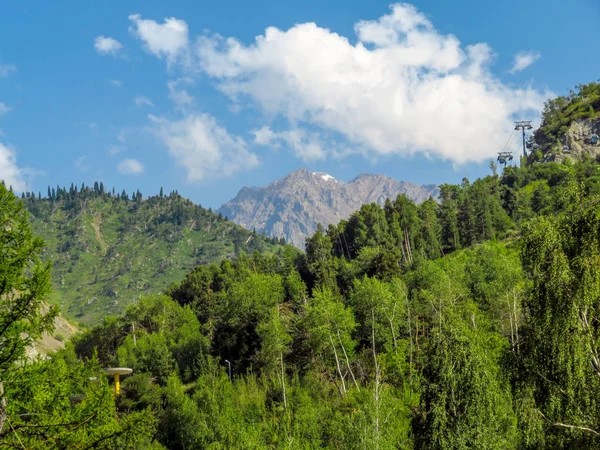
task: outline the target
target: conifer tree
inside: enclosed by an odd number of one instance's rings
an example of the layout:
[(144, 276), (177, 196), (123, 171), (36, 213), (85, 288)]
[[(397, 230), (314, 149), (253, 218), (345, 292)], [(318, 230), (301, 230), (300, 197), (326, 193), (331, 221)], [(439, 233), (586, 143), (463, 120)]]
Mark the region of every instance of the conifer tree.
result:
[(4, 374), (25, 355), (26, 348), (43, 333), (53, 328), (57, 309), (51, 308), (45, 315), (40, 308), (51, 291), (50, 264), (41, 264), (40, 257), (44, 242), (33, 235), (29, 222), (28, 215), (22, 203), (2, 185), (0, 189), (0, 218), (4, 223), (0, 228), (0, 343), (0, 379), (5, 378)]

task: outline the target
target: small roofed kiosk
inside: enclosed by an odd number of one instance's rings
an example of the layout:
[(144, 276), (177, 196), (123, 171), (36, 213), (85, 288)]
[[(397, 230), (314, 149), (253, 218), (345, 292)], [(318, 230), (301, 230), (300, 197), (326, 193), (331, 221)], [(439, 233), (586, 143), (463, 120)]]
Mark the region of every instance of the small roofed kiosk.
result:
[(126, 375), (130, 374), (134, 371), (130, 368), (118, 367), (116, 368), (106, 368), (105, 371), (109, 376), (112, 375), (114, 379), (115, 390), (115, 394), (118, 395), (120, 394), (120, 375)]

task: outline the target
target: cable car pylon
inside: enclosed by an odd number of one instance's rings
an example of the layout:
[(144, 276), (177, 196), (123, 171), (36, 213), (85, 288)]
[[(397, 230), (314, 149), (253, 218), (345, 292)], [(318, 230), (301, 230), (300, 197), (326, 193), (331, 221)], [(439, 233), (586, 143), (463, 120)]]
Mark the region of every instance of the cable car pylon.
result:
[(526, 150), (526, 146), (525, 131), (533, 128), (531, 125), (531, 121), (515, 121), (515, 126), (514, 130), (522, 130), (523, 155), (526, 159), (527, 155)]

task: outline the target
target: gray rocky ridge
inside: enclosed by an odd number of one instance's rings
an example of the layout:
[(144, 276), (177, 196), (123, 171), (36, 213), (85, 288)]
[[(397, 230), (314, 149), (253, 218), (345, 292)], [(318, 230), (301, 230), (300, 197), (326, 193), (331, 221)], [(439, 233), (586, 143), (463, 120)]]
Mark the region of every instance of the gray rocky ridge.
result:
[[(543, 155), (541, 162), (549, 162), (547, 161), (561, 162), (567, 159), (575, 161), (583, 161), (587, 159), (597, 159), (600, 155), (600, 142), (594, 142), (591, 137), (600, 135), (600, 118), (593, 119), (579, 119), (572, 122), (564, 134), (558, 140), (554, 141), (545, 140), (543, 136), (536, 132), (534, 143), (540, 146), (540, 151)], [(535, 152), (531, 152), (529, 156), (530, 162), (535, 160)]]
[(435, 185), (420, 185), (395, 180), (380, 174), (361, 174), (349, 182), (340, 181), (325, 173), (299, 169), (264, 187), (242, 188), (235, 198), (221, 206), (219, 212), (234, 222), (272, 237), (285, 237), (286, 241), (300, 248), (304, 248), (305, 238), (313, 234), (319, 223), (326, 226), (347, 218), (364, 204), (375, 202), (382, 205), (387, 198), (394, 199), (402, 193), (419, 203), (432, 196), (437, 197), (440, 189)]

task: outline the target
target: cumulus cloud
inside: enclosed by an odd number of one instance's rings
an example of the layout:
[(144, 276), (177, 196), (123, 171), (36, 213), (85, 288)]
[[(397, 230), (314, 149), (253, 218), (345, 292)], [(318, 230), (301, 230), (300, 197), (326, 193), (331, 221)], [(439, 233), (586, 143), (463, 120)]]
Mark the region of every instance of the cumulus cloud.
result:
[(4, 182), (7, 187), (12, 186), (14, 191), (18, 192), (22, 192), (28, 189), (25, 177), (27, 171), (22, 169), (17, 166), (16, 153), (8, 147), (0, 143), (0, 180), (4, 181)]
[(143, 173), (144, 168), (141, 162), (135, 159), (125, 159), (118, 164), (117, 169), (121, 174), (132, 174), (134, 175)]
[[(519, 89), (504, 84), (489, 71), (495, 54), (487, 44), (462, 45), (456, 37), (438, 32), (430, 21), (411, 4), (394, 4), (390, 13), (375, 20), (357, 22), (354, 28), (358, 39), (355, 45), (348, 38), (311, 23), (299, 24), (285, 31), (270, 27), (249, 46), (234, 38), (224, 38), (218, 35), (206, 35), (199, 38), (194, 50), (200, 70), (215, 80), (217, 86), (237, 105), (245, 105), (249, 99), (269, 117), (285, 117), (291, 126), (289, 131), (277, 133), (269, 139), (290, 144), (299, 155), (320, 157), (329, 152), (315, 142), (318, 136), (305, 130), (321, 130), (323, 135), (338, 135), (355, 149), (369, 156), (384, 154), (410, 155), (419, 152), (456, 163), (479, 162), (493, 157), (505, 142), (515, 116), (532, 115), (539, 110), (550, 93), (527, 87)], [(264, 133), (257, 140), (268, 139)]]
[(246, 142), (242, 138), (230, 135), (225, 128), (218, 125), (212, 116), (205, 114), (198, 113), (189, 115), (179, 120), (172, 121), (167, 119), (149, 115), (155, 135), (163, 142), (172, 158), (187, 171), (187, 181), (194, 182), (209, 178), (228, 176), (238, 172), (248, 170), (258, 165), (259, 161), (256, 155), (248, 151)]
[(176, 107), (180, 109), (184, 109), (193, 105), (194, 103), (194, 98), (189, 94), (187, 90), (182, 88), (182, 86), (187, 85), (194, 85), (194, 80), (190, 77), (183, 77), (176, 80), (172, 80), (167, 83), (169, 92), (169, 98), (175, 103)]
[(146, 97), (142, 96), (138, 96), (136, 97), (135, 97), (134, 101), (137, 107), (141, 107), (146, 106), (153, 107), (154, 105), (152, 101)]
[(12, 64), (0, 64), (0, 77), (8, 77), (12, 72), (16, 72), (16, 66)]
[(277, 148), (281, 147), (281, 143), (285, 143), (288, 147), (292, 149), (297, 156), (305, 161), (309, 161), (323, 159), (327, 156), (322, 146), (323, 140), (319, 134), (296, 128), (279, 132), (274, 132), (268, 125), (253, 131), (255, 144)]
[(277, 140), (277, 135), (269, 126), (264, 126), (259, 129), (252, 130), (252, 134), (254, 135), (254, 142), (259, 145), (266, 146), (271, 146), (277, 148), (280, 146)]
[(101, 35), (95, 38), (94, 46), (97, 52), (102, 55), (115, 55), (123, 48), (122, 44), (118, 41), (110, 37), (106, 37)]
[(12, 110), (13, 109), (1, 101), (0, 104), (0, 117)]
[(157, 56), (166, 58), (169, 64), (178, 59), (186, 50), (188, 46), (188, 27), (186, 22), (173, 17), (164, 19), (164, 23), (160, 24), (153, 20), (143, 19), (140, 14), (129, 15), (129, 19), (132, 23), (130, 30), (134, 35), (144, 42), (147, 51)]
[(514, 56), (513, 65), (510, 72), (514, 74), (515, 73), (523, 70), (529, 67), (541, 57), (540, 53), (536, 51), (521, 51)]

